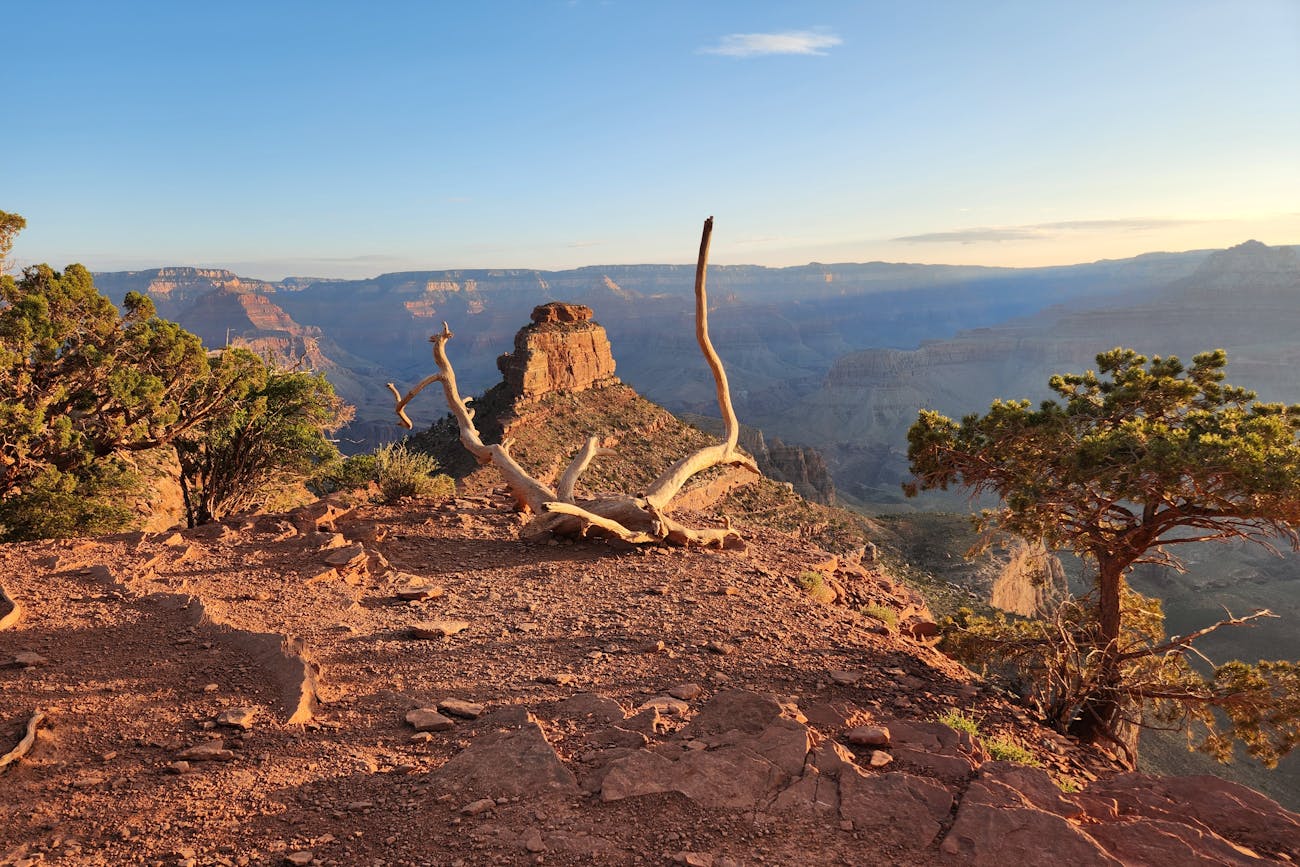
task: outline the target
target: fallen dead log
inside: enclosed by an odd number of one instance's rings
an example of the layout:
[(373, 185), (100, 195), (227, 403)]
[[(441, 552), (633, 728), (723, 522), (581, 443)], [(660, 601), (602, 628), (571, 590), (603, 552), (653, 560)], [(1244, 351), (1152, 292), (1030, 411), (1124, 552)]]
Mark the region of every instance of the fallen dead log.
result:
[(24, 736), (12, 750), (0, 757), (0, 772), (4, 771), (8, 766), (18, 761), (26, 755), (34, 745), (38, 728), (42, 722), (46, 719), (46, 715), (40, 710), (36, 710), (26, 724)]
[(16, 625), (23, 615), (23, 610), (16, 600), (11, 597), (2, 585), (0, 588), (0, 630), (9, 629)]

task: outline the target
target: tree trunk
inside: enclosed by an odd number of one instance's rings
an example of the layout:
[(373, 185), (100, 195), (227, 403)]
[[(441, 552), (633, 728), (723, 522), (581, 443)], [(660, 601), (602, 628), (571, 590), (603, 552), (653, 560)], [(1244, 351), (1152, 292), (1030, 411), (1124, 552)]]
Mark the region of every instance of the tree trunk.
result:
[(1096, 682), (1091, 693), (1084, 698), (1078, 715), (1071, 724), (1071, 732), (1087, 743), (1108, 748), (1118, 747), (1123, 759), (1131, 766), (1136, 766), (1139, 729), (1135, 719), (1140, 710), (1124, 698), (1120, 657), (1121, 611), (1121, 589), (1124, 566), (1119, 561), (1098, 556), (1098, 614), (1096, 646), (1101, 655)]

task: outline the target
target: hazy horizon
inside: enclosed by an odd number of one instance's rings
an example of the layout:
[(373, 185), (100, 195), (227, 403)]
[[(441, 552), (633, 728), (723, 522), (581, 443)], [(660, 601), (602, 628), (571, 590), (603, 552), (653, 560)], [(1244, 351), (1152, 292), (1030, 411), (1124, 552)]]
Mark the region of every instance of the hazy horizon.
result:
[[(400, 273), (498, 271), (531, 271), (553, 273), (585, 269), (673, 266), (694, 269), (695, 261), (667, 262), (594, 262), (563, 268), (547, 268), (524, 266), (473, 265), (440, 267), (425, 267), (417, 265), (408, 268), (360, 273), (354, 276), (336, 276), (306, 273), (288, 273), (272, 276), (219, 263), (196, 264), (177, 262), (158, 263), (137, 267), (105, 268), (95, 267), (85, 262), (75, 263), (84, 265), (94, 273), (138, 273), (167, 268), (193, 268), (207, 270), (223, 270), (236, 274), (239, 278), (275, 283), (293, 279), (338, 280), (360, 280), (377, 278), (389, 274)], [(1041, 265), (972, 265), (961, 263), (875, 260), (863, 261), (812, 261), (786, 265), (768, 265), (752, 262), (711, 263), (709, 268), (726, 267), (758, 267), (776, 270), (815, 267), (857, 266), (875, 264), (928, 267), (983, 267), (1008, 270), (1034, 270), (1044, 268), (1064, 268), (1131, 259), (1148, 255), (1179, 255), (1227, 249), (1254, 239), (1243, 239), (1221, 247), (1201, 247), (1184, 250), (1147, 250), (1133, 256), (1109, 257), (1084, 261), (1056, 263)], [(1300, 247), (1298, 243), (1268, 244), (1272, 247)], [(49, 264), (59, 269), (72, 263)], [(24, 264), (21, 257), (16, 257), (20, 264)]]

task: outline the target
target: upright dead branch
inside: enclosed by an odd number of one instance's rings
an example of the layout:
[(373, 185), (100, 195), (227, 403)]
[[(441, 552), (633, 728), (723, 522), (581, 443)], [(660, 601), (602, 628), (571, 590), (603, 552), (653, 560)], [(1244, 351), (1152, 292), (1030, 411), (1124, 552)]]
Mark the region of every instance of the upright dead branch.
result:
[(473, 422), (474, 411), (467, 406), (472, 398), (462, 398), (459, 393), (454, 370), (446, 354), (445, 345), (454, 335), (445, 321), (442, 332), (428, 338), (433, 345), (433, 354), (439, 373), (428, 376), (401, 398), (392, 382), (387, 385), (397, 400), (396, 412), (408, 428), (412, 426), (404, 411), (406, 404), (432, 382), (441, 382), (446, 402), (457, 422), (461, 442), (481, 464), (493, 464), (502, 475), (519, 505), (540, 513), (544, 503), (557, 499), (556, 493), (529, 475), (508, 453), (509, 441), (496, 445), (485, 445)]
[(448, 407), (457, 421), (461, 443), (483, 464), (495, 466), (521, 507), (536, 514), (522, 532), (525, 538), (535, 539), (555, 535), (583, 537), (591, 533), (615, 537), (631, 543), (663, 542), (680, 545), (705, 545), (722, 547), (741, 538), (728, 519), (724, 528), (690, 529), (667, 516), (673, 499), (692, 476), (717, 465), (738, 465), (759, 474), (754, 460), (737, 449), (739, 426), (732, 405), (725, 371), (708, 335), (706, 280), (707, 259), (712, 230), (712, 216), (704, 222), (695, 280), (696, 337), (714, 378), (725, 429), (725, 441), (699, 450), (677, 461), (654, 481), (643, 497), (623, 496), (577, 502), (575, 495), (576, 483), (593, 459), (611, 452), (600, 448), (598, 437), (590, 437), (573, 457), (553, 490), (526, 472), (508, 453), (509, 441), (496, 445), (484, 444), (473, 422), (473, 412), (458, 392), (454, 370), (446, 354), (445, 344), (453, 335), (446, 322), (441, 333), (430, 337), (438, 372), (427, 377), (403, 396), (392, 383), (387, 384), (396, 402), (395, 411), (405, 428), (413, 426), (404, 407), (432, 382), (441, 382)]
[(758, 469), (752, 458), (736, 450), (739, 434), (739, 425), (731, 401), (728, 382), (725, 371), (708, 334), (706, 279), (707, 263), (712, 230), (712, 216), (705, 221), (698, 255), (695, 282), (695, 304), (696, 338), (714, 377), (720, 410), (724, 424), (725, 442), (704, 448), (679, 460), (652, 483), (644, 498), (657, 509), (664, 509), (690, 478), (701, 471), (720, 464), (731, 464), (743, 466), (758, 474)]

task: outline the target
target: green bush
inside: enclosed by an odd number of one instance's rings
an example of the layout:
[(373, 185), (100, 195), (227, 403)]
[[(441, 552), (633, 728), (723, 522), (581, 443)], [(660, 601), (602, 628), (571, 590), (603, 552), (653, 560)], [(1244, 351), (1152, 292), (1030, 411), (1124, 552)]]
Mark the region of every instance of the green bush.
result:
[(979, 733), (978, 724), (974, 719), (955, 709), (950, 709), (938, 717), (937, 721), (955, 730), (965, 732), (973, 738), (978, 738)]
[(128, 497), (140, 490), (140, 478), (118, 460), (104, 459), (84, 468), (76, 476), (48, 468), (17, 494), (0, 500), (0, 541), (18, 541), (100, 535), (131, 529), (138, 517), (125, 503)]
[(453, 496), (455, 492), (454, 482), (450, 477), (436, 473), (440, 466), (432, 456), (408, 449), (404, 443), (393, 443), (377, 449), (375, 453), (375, 473), (383, 503), (392, 503), (403, 497), (444, 498)]
[(345, 458), (322, 465), (308, 482), (308, 487), (314, 495), (320, 496), (367, 487), (370, 483), (378, 480), (377, 459), (375, 453), (363, 453)]
[(978, 744), (995, 760), (1013, 762), (1038, 767), (1042, 765), (1032, 752), (1009, 738), (998, 737), (984, 738), (980, 736), (978, 723), (975, 719), (956, 709), (951, 709), (937, 717), (937, 721), (955, 730), (967, 733)]
[(795, 580), (797, 585), (806, 593), (810, 595), (816, 595), (820, 588), (825, 585), (825, 576), (819, 572), (813, 571), (806, 571), (799, 574)]
[(1037, 767), (1041, 767), (1041, 762), (1028, 750), (1019, 744), (1007, 738), (992, 738), (983, 742), (983, 746), (993, 760), (1006, 761)]
[(871, 617), (882, 622), (892, 631), (897, 631), (898, 615), (897, 611), (886, 606), (873, 604), (873, 605), (862, 606), (858, 611), (865, 616)]

